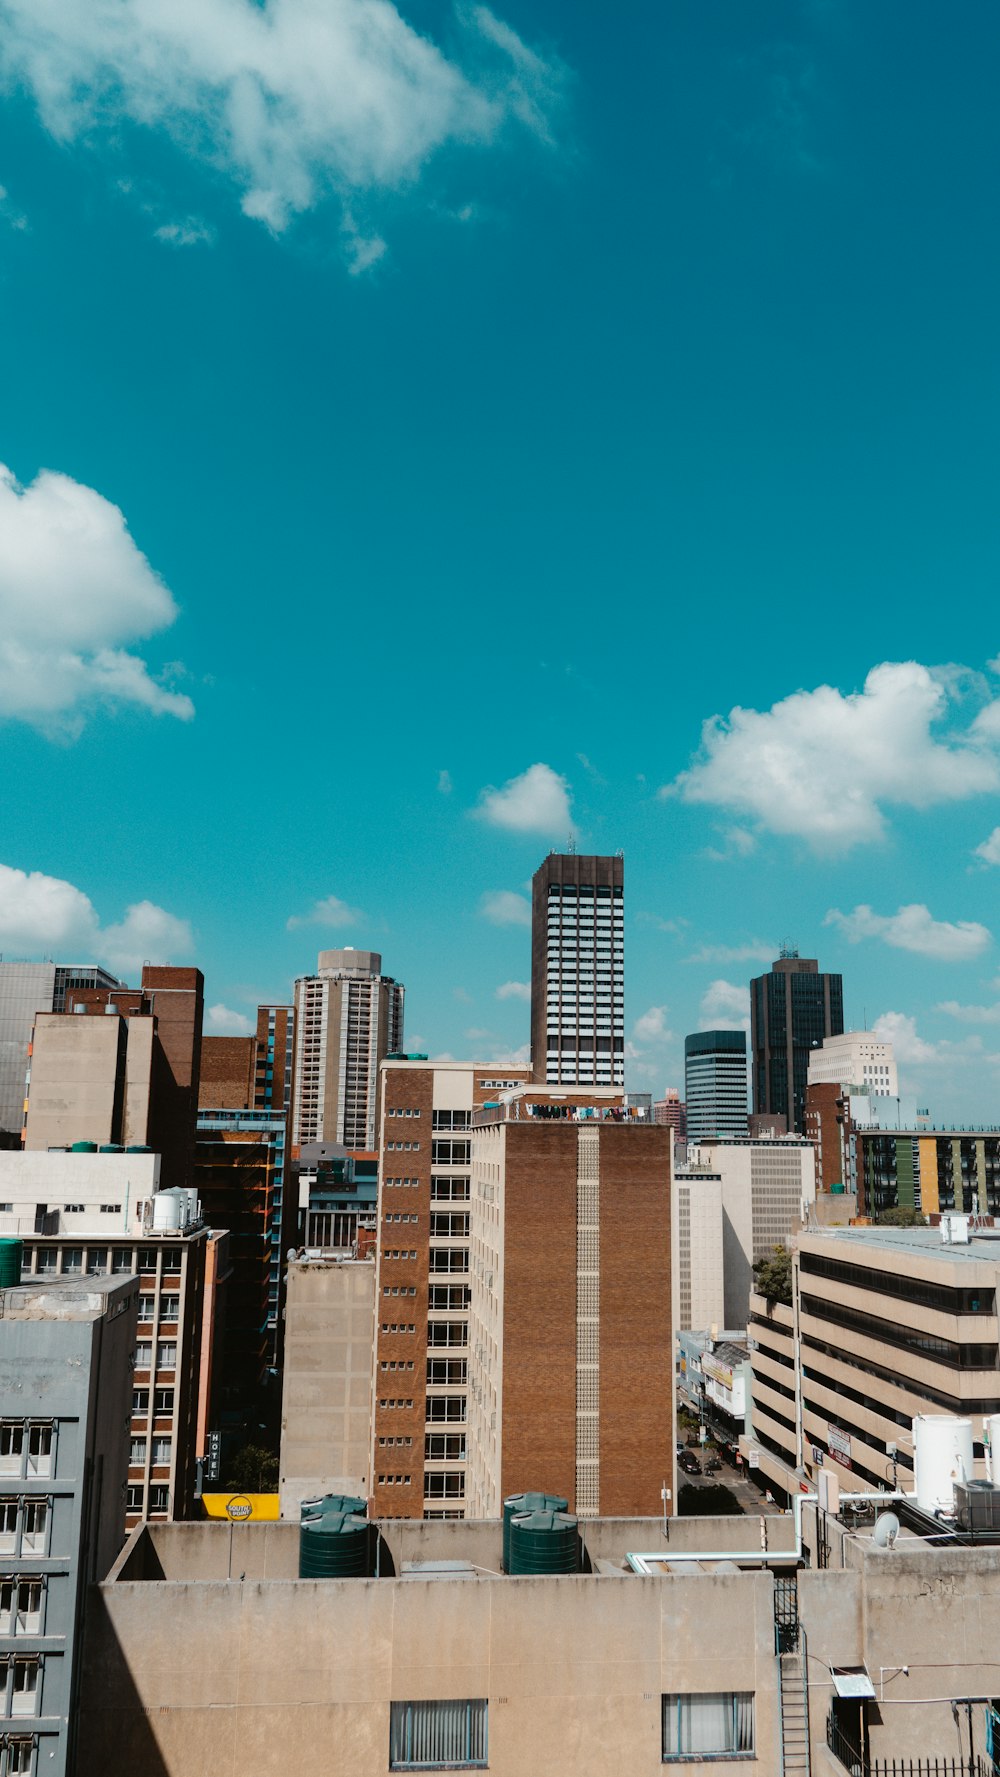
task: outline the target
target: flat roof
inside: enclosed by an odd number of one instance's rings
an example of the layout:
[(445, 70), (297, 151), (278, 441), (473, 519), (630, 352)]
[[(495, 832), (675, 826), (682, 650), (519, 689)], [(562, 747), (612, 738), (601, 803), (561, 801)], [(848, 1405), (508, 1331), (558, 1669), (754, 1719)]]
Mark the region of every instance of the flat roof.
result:
[(886, 1254), (906, 1253), (913, 1257), (942, 1259), (948, 1262), (968, 1262), (1000, 1264), (1000, 1228), (992, 1235), (971, 1230), (969, 1242), (957, 1244), (943, 1241), (939, 1227), (914, 1227), (872, 1226), (868, 1227), (834, 1227), (810, 1230), (797, 1237), (800, 1244), (822, 1241), (836, 1241), (869, 1247)]
[(102, 1276), (47, 1275), (27, 1279), (17, 1285), (7, 1286), (0, 1294), (0, 1319), (33, 1319), (80, 1320), (101, 1318), (108, 1313), (112, 1298), (129, 1286), (138, 1287), (138, 1278), (131, 1272)]

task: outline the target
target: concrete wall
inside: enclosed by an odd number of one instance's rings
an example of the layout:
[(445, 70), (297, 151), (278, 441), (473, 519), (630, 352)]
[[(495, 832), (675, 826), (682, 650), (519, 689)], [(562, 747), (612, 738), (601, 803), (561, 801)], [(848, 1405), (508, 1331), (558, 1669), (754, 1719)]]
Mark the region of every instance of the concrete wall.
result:
[(375, 1310), (375, 1261), (295, 1262), (288, 1265), (280, 1462), (281, 1515), (296, 1514), (302, 1498), (328, 1492), (369, 1494), (373, 1399), (372, 1380)]

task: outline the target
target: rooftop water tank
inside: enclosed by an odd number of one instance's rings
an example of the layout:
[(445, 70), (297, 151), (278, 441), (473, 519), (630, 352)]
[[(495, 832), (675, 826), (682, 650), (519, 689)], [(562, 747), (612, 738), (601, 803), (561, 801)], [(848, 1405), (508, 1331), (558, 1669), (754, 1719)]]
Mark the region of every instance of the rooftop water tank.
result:
[(984, 1440), (988, 1477), (996, 1483), (1000, 1484), (1000, 1413), (984, 1417)]
[(0, 1240), (0, 1288), (14, 1287), (20, 1283), (23, 1253), (23, 1243), (20, 1239), (5, 1238)]
[(70, 1151), (76, 1153), (96, 1153), (98, 1150), (98, 1145), (92, 1141), (77, 1141), (72, 1144)]
[(346, 1577), (365, 1577), (371, 1573), (371, 1527), (364, 1518), (341, 1512), (327, 1512), (313, 1518), (304, 1518), (300, 1524), (299, 1578)]
[(916, 1501), (920, 1509), (933, 1515), (938, 1512), (953, 1513), (955, 1484), (969, 1481), (974, 1475), (972, 1423), (970, 1419), (949, 1415), (922, 1414), (913, 1418), (914, 1462)]
[(361, 1497), (330, 1494), (303, 1500), (300, 1506), (301, 1521), (313, 1520), (320, 1517), (341, 1514), (362, 1517), (367, 1515), (367, 1500)]
[(503, 1545), (502, 1566), (504, 1572), (510, 1572), (510, 1525), (514, 1516), (538, 1511), (565, 1512), (569, 1501), (564, 1497), (548, 1495), (542, 1492), (526, 1492), (508, 1497), (503, 1503)]
[(161, 1190), (152, 1196), (152, 1231), (157, 1232), (174, 1232), (179, 1230), (181, 1226), (182, 1208), (178, 1192), (172, 1190)]
[(549, 1510), (540, 1510), (513, 1517), (510, 1524), (509, 1572), (513, 1575), (561, 1575), (577, 1573), (579, 1569), (579, 1545), (577, 1520), (575, 1516)]

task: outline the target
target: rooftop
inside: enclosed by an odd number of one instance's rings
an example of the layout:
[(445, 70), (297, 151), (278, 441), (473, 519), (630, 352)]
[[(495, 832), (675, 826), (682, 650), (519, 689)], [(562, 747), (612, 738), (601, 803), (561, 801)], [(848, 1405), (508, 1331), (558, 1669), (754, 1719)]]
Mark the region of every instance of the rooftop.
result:
[(92, 1320), (120, 1313), (137, 1288), (137, 1281), (131, 1274), (80, 1277), (60, 1276), (29, 1280), (0, 1290), (0, 1320), (45, 1319), (64, 1321)]
[(889, 1226), (872, 1226), (850, 1227), (837, 1226), (810, 1230), (799, 1238), (804, 1242), (832, 1240), (842, 1243), (849, 1242), (888, 1254), (895, 1252), (913, 1257), (940, 1259), (949, 1262), (1000, 1264), (1000, 1227), (994, 1230), (970, 1229), (969, 1242), (945, 1242), (939, 1226), (905, 1228)]

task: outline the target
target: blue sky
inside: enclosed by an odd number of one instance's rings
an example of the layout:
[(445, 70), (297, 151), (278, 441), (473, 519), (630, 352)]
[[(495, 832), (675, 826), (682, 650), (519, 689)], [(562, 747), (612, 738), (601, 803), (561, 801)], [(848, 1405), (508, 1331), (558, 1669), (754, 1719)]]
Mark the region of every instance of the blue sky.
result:
[(0, 456), (10, 474), (0, 486), (0, 949), (4, 955), (100, 955), (131, 973), (145, 956), (200, 964), (216, 1029), (235, 1029), (330, 944), (374, 946), (407, 988), (407, 1035), (435, 1053), (509, 1055), (527, 1040), (525, 886), (549, 845), (625, 851), (631, 1083), (680, 1084), (683, 1033), (743, 1017), (745, 984), (784, 937), (843, 973), (850, 1022), (888, 1020), (908, 1084), (938, 1117), (1000, 1117), (1000, 627), (997, 623), (996, 69), (1000, 25), (991, 10), (852, 0), (596, 5), (350, 0), (0, 0)]

